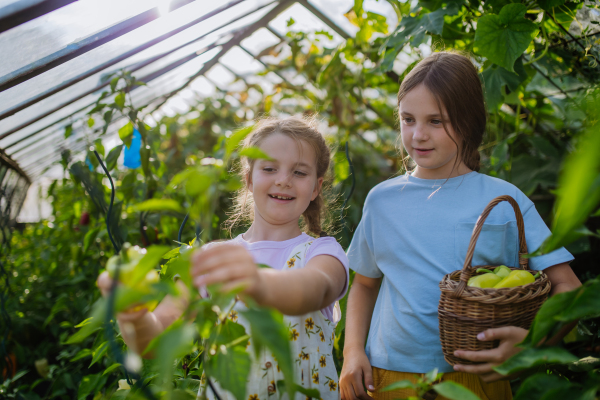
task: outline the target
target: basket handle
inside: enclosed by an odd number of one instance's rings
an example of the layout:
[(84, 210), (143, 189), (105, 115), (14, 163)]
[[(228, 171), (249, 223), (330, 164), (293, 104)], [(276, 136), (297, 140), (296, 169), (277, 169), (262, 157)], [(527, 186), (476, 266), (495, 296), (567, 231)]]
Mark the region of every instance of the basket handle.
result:
[(517, 202), (510, 195), (503, 195), (495, 198), (487, 205), (479, 217), (473, 230), (467, 253), (460, 277), (460, 281), (453, 294), (453, 297), (457, 298), (461, 296), (466, 286), (471, 274), (469, 267), (471, 266), (476, 244), (482, 229), (485, 221), (495, 206), (501, 202), (506, 201), (512, 206), (516, 216), (520, 247), (519, 252), (519, 263), (522, 269), (526, 270), (530, 268), (528, 264), (529, 259), (523, 257), (528, 251), (525, 235), (524, 223), (521, 211)]

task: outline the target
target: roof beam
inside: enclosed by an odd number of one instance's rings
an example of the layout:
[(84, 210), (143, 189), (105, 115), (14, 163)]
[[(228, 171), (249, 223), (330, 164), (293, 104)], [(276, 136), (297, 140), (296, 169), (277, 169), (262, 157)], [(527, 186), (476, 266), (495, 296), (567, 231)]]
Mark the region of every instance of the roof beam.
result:
[[(159, 7), (155, 7), (108, 28), (98, 33), (94, 33), (55, 52), (6, 75), (0, 77), (0, 92), (4, 91), (66, 62), (90, 51), (104, 44), (136, 29), (160, 17)], [(181, 7), (196, 0), (177, 0), (172, 3), (171, 10)]]
[[(111, 82), (107, 81), (99, 84), (93, 88), (71, 99), (56, 106), (50, 110), (27, 121), (7, 131), (0, 135), (0, 140), (40, 120), (86, 96), (102, 89)], [(172, 53), (197, 41), (225, 27), (229, 24), (242, 19), (274, 3), (272, 2), (261, 6), (244, 15), (227, 22), (195, 39), (189, 41), (184, 44), (134, 65), (129, 71), (134, 72)], [(12, 143), (5, 147), (5, 150), (41, 132), (55, 124), (65, 120), (74, 115), (79, 113), (95, 103), (94, 102), (66, 116), (54, 121), (48, 125)], [(246, 0), (235, 0), (239, 2)], [(224, 36), (231, 32), (227, 32)]]
[(77, 0), (22, 0), (8, 5), (0, 9), (0, 33), (4, 32), (15, 27), (65, 6), (76, 1)]
[[(87, 96), (96, 92), (109, 85), (111, 81), (107, 81), (99, 84), (74, 98), (60, 104), (42, 114), (15, 127), (0, 135), (0, 140), (1, 140), (22, 129), (38, 121)], [(7, 149), (23, 140), (27, 139), (41, 132), (55, 124), (69, 118), (78, 113), (95, 104), (95, 101), (72, 113), (55, 121), (54, 121), (48, 125), (5, 147)], [(189, 55), (183, 58), (187, 60), (186, 62), (217, 46), (211, 45), (199, 51), (192, 53), (193, 57), (189, 58)], [(160, 74), (153, 73), (138, 80), (148, 82), (153, 79), (157, 78)], [(135, 65), (135, 66), (128, 71), (134, 72), (150, 63), (143, 62)], [(182, 59), (168, 65), (175, 68)], [(162, 73), (167, 73), (170, 69), (166, 67), (161, 69)]]
[[(75, 77), (61, 83), (31, 98), (0, 113), (0, 120), (8, 117), (46, 98), (112, 66), (142, 51), (171, 37), (178, 33), (210, 18), (246, 0), (236, 0), (230, 2), (224, 6), (210, 12), (197, 19), (170, 31), (160, 36), (103, 63)], [(272, 4), (271, 2), (224, 24), (190, 41), (144, 61), (144, 66), (160, 58), (164, 57), (209, 35), (259, 10)]]
[(244, 38), (248, 37), (253, 33), (259, 29), (267, 26), (269, 22), (296, 2), (298, 0), (280, 0), (279, 4), (262, 17), (261, 19), (241, 30), (229, 41), (225, 43), (218, 54), (208, 62), (195, 74), (188, 79), (183, 85), (163, 96), (158, 96), (164, 99), (153, 109), (152, 113), (161, 107), (173, 96), (185, 88), (197, 78), (203, 75), (212, 68), (215, 64), (219, 62), (220, 57), (226, 53), (232, 48), (240, 43)]

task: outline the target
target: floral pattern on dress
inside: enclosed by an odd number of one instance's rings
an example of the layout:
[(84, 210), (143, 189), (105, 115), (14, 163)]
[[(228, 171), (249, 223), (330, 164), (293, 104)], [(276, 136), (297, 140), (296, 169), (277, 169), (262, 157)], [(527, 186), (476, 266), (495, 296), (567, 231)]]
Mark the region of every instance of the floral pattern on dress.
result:
[[(294, 376), (295, 382), (305, 388), (309, 389), (314, 388), (319, 390), (322, 400), (340, 400), (338, 376), (332, 356), (335, 335), (334, 330), (336, 324), (328, 320), (319, 310), (299, 316), (284, 316), (284, 320), (287, 326), (293, 358)], [(251, 369), (246, 386), (246, 394), (248, 400), (279, 400), (279, 396), (284, 400), (305, 400), (305, 395), (297, 393), (293, 399), (289, 399), (286, 393), (277, 393), (276, 382), (285, 378), (274, 356), (270, 350), (264, 349), (257, 356), (252, 349), (247, 349), (252, 361)], [(307, 242), (297, 246), (284, 261), (283, 270), (289, 270), (303, 268), (305, 264), (307, 250), (313, 242)], [(242, 302), (238, 302), (232, 311), (228, 314), (228, 318), (235, 322), (234, 318), (250, 333), (250, 325), (244, 318), (242, 311), (246, 309)], [(213, 381), (222, 400), (236, 400), (232, 394), (220, 386), (218, 381)], [(208, 400), (216, 400), (213, 394), (204, 384), (202, 389)]]

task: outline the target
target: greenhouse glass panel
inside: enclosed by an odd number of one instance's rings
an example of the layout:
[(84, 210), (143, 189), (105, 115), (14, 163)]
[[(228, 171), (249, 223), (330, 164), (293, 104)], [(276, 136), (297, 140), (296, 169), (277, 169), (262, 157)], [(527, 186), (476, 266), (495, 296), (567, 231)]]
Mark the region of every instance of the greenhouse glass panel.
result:
[[(50, 104), (54, 97), (53, 96), (39, 103), (38, 103), (19, 113), (0, 122), (0, 132), (5, 132), (15, 127), (19, 117), (24, 114), (32, 118), (48, 110), (45, 109), (41, 112), (37, 110), (48, 102), (52, 107), (56, 108), (56, 104)], [(167, 68), (163, 71), (160, 70), (156, 71), (152, 70), (157, 67), (154, 64), (145, 68), (136, 74), (139, 79), (148, 82), (161, 75), (169, 72), (170, 68)], [(182, 49), (182, 52), (187, 51), (189, 57), (191, 51), (191, 59), (199, 60), (200, 63), (208, 60), (218, 53), (218, 48), (202, 53), (200, 49), (194, 51)], [(100, 90), (95, 93), (87, 96), (67, 108), (74, 111), (84, 105), (91, 105), (98, 97)], [(12, 143), (20, 138), (28, 135), (32, 130), (31, 126), (33, 126), (37, 129), (42, 126), (41, 122), (38, 122), (26, 128), (21, 131), (16, 133), (9, 138), (7, 143)], [(46, 124), (53, 115), (62, 114), (63, 108), (55, 113), (50, 117), (44, 119)], [(79, 83), (64, 91), (76, 91)], [(164, 63), (166, 65), (158, 64), (159, 67), (168, 67), (169, 63)], [(5, 145), (3, 141), (0, 141), (0, 146)], [(100, 74), (95, 79), (101, 79)], [(80, 82), (81, 86), (87, 82)], [(13, 125), (9, 125), (12, 121)], [(189, 75), (193, 74), (190, 71)], [(172, 58), (176, 58), (174, 55)]]
[(255, 32), (250, 36), (241, 41), (241, 47), (249, 51), (252, 55), (257, 56), (264, 50), (272, 46), (279, 44), (281, 40), (273, 34), (266, 28), (261, 28)]
[(161, 4), (162, 0), (80, 0), (7, 31), (0, 35), (0, 53), (14, 55), (9, 59), (5, 59), (0, 67), (0, 77), (65, 48), (78, 39), (93, 35), (107, 27), (149, 10)]
[(263, 65), (247, 53), (243, 51), (239, 46), (234, 47), (221, 57), (220, 62), (238, 75), (246, 75), (251, 74), (253, 75), (262, 71), (266, 68)]
[[(281, 35), (285, 35), (288, 30), (308, 32), (317, 31), (327, 31), (333, 36), (333, 40), (328, 40), (323, 36), (321, 36), (321, 41), (325, 47), (334, 47), (342, 43), (343, 39), (340, 35), (335, 32), (316, 16), (302, 5), (298, 3), (295, 3), (270, 22), (269, 25), (272, 29)], [(288, 27), (288, 22), (292, 20), (295, 22), (292, 25)]]
[[(147, 43), (149, 38), (154, 38), (165, 31), (172, 32), (174, 26), (180, 26), (193, 17), (197, 20), (197, 16), (212, 10), (205, 7), (197, 12), (191, 12), (190, 7), (199, 7), (203, 2), (198, 1), (173, 12), (164, 17), (88, 53), (53, 69), (19, 86), (0, 93), (0, 104), (7, 105), (0, 113), (26, 100), (31, 96), (53, 88), (56, 82), (61, 80), (66, 81), (81, 73), (81, 70), (101, 62), (105, 62), (107, 58), (115, 58), (114, 54), (125, 54), (141, 42)], [(160, 56), (173, 52), (214, 29), (214, 27), (223, 27), (207, 37), (205, 42), (197, 43), (200, 47), (232, 28), (227, 25), (227, 21), (236, 20), (259, 7), (270, 4), (265, 1), (246, 1), (241, 4), (226, 10), (199, 25), (202, 29), (191, 34), (186, 30), (168, 39), (163, 42), (117, 64), (106, 71), (101, 72), (76, 85), (76, 88), (64, 90), (46, 101), (53, 106), (64, 102), (58, 97), (73, 98), (74, 94), (84, 93), (99, 86), (100, 77), (111, 71), (124, 67), (139, 68), (140, 64), (147, 63)], [(265, 7), (240, 21), (253, 22), (272, 7)], [(31, 115), (18, 114), (16, 126), (31, 117)], [(179, 15), (185, 11), (191, 14)], [(247, 2), (244, 8), (239, 7)], [(2, 129), (10, 129), (3, 125)], [(254, 8), (249, 7), (254, 4)]]

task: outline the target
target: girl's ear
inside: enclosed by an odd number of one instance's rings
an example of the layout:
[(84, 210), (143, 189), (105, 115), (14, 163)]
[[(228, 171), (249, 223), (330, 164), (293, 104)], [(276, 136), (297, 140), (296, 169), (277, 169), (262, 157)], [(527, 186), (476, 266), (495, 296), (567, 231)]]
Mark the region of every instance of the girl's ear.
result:
[(318, 178), (314, 189), (311, 197), (311, 201), (314, 201), (320, 192), (323, 184), (324, 179), (325, 178), (322, 177)]

